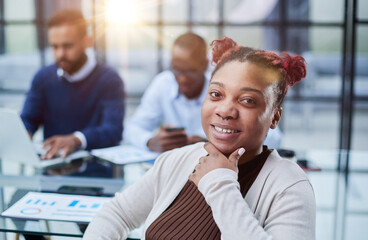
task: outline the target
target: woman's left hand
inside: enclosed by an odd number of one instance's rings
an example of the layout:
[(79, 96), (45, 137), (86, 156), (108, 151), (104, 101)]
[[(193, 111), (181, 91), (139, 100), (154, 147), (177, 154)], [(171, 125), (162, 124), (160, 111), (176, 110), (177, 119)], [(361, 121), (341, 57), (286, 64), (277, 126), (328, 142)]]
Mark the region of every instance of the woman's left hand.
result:
[(235, 150), (228, 158), (217, 149), (214, 145), (209, 142), (207, 142), (204, 147), (208, 153), (208, 155), (200, 158), (198, 163), (195, 168), (195, 171), (188, 178), (197, 185), (202, 177), (211, 171), (218, 168), (227, 168), (232, 170), (238, 173), (238, 161), (239, 159), (245, 151), (243, 147)]

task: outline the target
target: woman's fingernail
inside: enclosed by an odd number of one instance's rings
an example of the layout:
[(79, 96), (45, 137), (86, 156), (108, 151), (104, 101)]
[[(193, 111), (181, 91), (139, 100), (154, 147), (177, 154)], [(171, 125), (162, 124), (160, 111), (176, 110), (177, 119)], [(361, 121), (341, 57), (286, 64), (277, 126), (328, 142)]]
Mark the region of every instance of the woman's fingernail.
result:
[(244, 154), (245, 150), (244, 148), (240, 148), (238, 151), (238, 155), (241, 156)]

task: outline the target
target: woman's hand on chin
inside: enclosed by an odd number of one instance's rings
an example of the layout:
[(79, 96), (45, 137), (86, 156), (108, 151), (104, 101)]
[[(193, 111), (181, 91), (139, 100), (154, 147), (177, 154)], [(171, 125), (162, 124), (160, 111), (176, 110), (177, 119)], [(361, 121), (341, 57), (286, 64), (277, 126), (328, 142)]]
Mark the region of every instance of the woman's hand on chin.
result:
[(194, 172), (188, 178), (197, 185), (202, 177), (211, 171), (218, 168), (227, 168), (234, 171), (238, 174), (238, 161), (240, 157), (244, 154), (245, 150), (244, 148), (240, 148), (235, 150), (228, 158), (223, 154), (211, 143), (207, 142), (204, 146), (209, 155), (199, 158), (199, 162), (196, 166)]

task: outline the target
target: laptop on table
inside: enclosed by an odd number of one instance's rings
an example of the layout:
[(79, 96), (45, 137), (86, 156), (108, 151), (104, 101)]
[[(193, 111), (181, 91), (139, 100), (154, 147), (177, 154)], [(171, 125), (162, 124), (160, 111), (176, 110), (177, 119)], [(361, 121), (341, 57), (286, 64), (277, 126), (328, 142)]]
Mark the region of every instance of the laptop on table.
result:
[(50, 168), (55, 168), (63, 166), (68, 164), (75, 160), (77, 160), (89, 157), (90, 155), (88, 151), (80, 150), (73, 153), (64, 158), (58, 157), (48, 160), (41, 160), (40, 156), (37, 151), (35, 146), (30, 138), (26, 129), (20, 117), (17, 113), (4, 109), (0, 109), (0, 159), (4, 161), (9, 161), (22, 163), (43, 169)]

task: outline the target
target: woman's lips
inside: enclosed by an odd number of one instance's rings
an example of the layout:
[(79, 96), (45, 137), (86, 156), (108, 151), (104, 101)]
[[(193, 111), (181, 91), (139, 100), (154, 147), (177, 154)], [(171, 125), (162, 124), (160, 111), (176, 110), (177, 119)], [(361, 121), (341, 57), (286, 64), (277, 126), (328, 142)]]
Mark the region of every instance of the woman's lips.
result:
[(211, 129), (212, 133), (215, 138), (220, 139), (228, 140), (232, 138), (237, 137), (241, 131), (230, 127), (218, 125), (211, 125)]
[(214, 126), (215, 130), (221, 133), (225, 133), (229, 134), (230, 133), (234, 133), (239, 132), (238, 130), (227, 128), (222, 128), (218, 126)]

